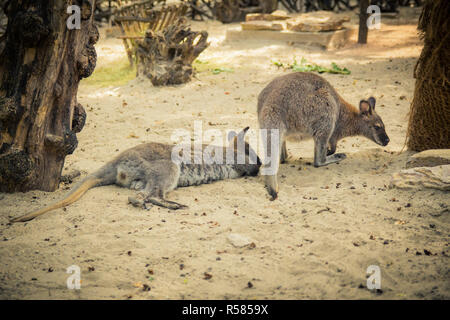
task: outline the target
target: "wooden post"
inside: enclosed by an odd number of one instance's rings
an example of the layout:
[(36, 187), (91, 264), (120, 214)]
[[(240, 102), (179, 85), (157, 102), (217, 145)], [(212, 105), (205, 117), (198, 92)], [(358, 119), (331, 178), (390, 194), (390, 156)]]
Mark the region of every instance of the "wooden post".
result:
[(360, 15), (359, 28), (358, 39), (358, 43), (362, 44), (366, 44), (367, 42), (368, 31), (367, 22), (368, 17), (367, 10), (369, 4), (369, 0), (360, 0)]
[[(77, 101), (78, 84), (81, 79), (90, 76), (96, 66), (96, 54), (94, 46), (99, 36), (98, 31), (93, 22), (95, 0), (64, 1), (58, 0), (23, 0), (21, 1), (9, 1), (5, 11), (8, 17), (8, 25), (0, 54), (0, 192), (28, 191), (34, 189), (53, 191), (58, 188), (65, 157), (73, 152), (78, 144), (76, 135), (83, 127), (86, 116), (84, 109)], [(78, 4), (81, 10), (80, 29), (69, 29), (67, 25), (68, 14), (67, 10), (70, 3)]]

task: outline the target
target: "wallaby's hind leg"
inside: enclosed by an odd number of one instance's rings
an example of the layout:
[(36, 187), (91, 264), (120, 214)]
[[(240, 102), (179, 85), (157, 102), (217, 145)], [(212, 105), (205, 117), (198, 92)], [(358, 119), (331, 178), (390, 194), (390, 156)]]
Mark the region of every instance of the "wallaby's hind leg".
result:
[(264, 164), (261, 170), (261, 174), (265, 176), (265, 185), (270, 196), (272, 201), (276, 199), (278, 194), (279, 186), (278, 188), (277, 173), (279, 168), (281, 157), (281, 151), (282, 149), (281, 142), (283, 139), (281, 130), (273, 130), (267, 129), (267, 136), (263, 144), (264, 154)]
[(145, 178), (146, 183), (145, 187), (140, 193), (144, 200), (137, 200), (133, 198), (129, 198), (130, 203), (146, 208), (146, 204), (149, 203), (174, 210), (178, 209), (187, 208), (187, 206), (171, 201), (165, 200), (166, 193), (169, 192), (177, 187), (179, 175), (179, 167), (170, 160), (155, 160), (144, 164)]
[(337, 145), (337, 141), (335, 139), (331, 138), (330, 137), (329, 143), (328, 141), (329, 147), (327, 151), (327, 156), (329, 156), (335, 154)]
[(325, 166), (329, 164), (338, 162), (346, 158), (346, 155), (343, 153), (334, 154), (330, 155), (327, 156), (327, 148), (328, 142), (326, 138), (320, 137), (314, 137), (315, 146), (314, 149), (314, 166), (316, 167)]
[(161, 197), (160, 198), (150, 197), (151, 198), (147, 198), (144, 200), (146, 203), (150, 203), (155, 205), (173, 210), (188, 208), (186, 205), (181, 204), (171, 201), (165, 199)]
[(283, 141), (281, 149), (281, 153), (280, 162), (282, 164), (286, 163), (286, 161), (288, 157), (288, 155), (286, 145), (286, 141)]

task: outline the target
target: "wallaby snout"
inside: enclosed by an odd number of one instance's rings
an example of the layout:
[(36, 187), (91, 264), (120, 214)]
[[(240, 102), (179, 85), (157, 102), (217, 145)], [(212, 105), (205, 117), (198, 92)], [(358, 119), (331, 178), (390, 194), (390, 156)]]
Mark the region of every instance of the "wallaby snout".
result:
[(361, 128), (360, 129), (361, 134), (365, 136), (369, 139), (382, 146), (386, 146), (390, 141), (390, 140), (385, 130), (384, 124), (381, 118), (375, 111), (376, 101), (374, 97), (371, 97), (367, 100), (361, 100), (359, 105), (360, 113), (361, 118), (360, 123)]
[(381, 142), (382, 143), (378, 143), (382, 146), (387, 146), (390, 141), (390, 140), (386, 133), (385, 132), (380, 134), (379, 133), (378, 138)]

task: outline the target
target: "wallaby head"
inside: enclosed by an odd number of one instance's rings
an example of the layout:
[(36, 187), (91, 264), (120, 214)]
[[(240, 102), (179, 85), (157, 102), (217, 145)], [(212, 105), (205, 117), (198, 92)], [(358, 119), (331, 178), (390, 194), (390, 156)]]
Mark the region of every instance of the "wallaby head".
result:
[[(245, 127), (240, 133), (236, 135), (235, 132), (231, 132), (228, 134), (228, 138), (230, 145), (228, 146), (234, 149), (235, 155), (235, 161), (237, 167), (247, 175), (256, 176), (262, 163), (256, 153), (250, 145), (245, 140), (245, 135), (249, 129), (249, 127)], [(239, 156), (242, 151), (246, 152), (245, 153), (245, 163), (239, 163)], [(241, 147), (243, 144), (244, 148)]]
[(380, 145), (385, 146), (389, 143), (390, 139), (386, 133), (384, 124), (381, 118), (375, 111), (375, 107), (376, 101), (374, 97), (371, 97), (367, 100), (361, 100), (359, 105), (360, 129), (362, 135)]

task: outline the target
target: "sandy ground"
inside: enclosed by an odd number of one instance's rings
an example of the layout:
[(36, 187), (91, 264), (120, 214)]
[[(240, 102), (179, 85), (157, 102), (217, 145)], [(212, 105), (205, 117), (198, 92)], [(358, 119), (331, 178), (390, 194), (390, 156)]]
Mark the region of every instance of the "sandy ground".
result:
[[(127, 198), (135, 192), (114, 186), (92, 189), (79, 201), (64, 209), (59, 209), (27, 223), (8, 225), (8, 219), (51, 203), (64, 196), (73, 185), (63, 186), (53, 194), (39, 191), (0, 195), (0, 299), (319, 299), (450, 299), (449, 262), (449, 239), (450, 229), (448, 193), (430, 190), (413, 192), (388, 189), (391, 174), (403, 168), (410, 153), (403, 150), (408, 112), (414, 89), (413, 69), (421, 48), (413, 20), (408, 24), (383, 24), (381, 29), (370, 32), (369, 43), (365, 48), (355, 44), (356, 36), (348, 46), (340, 50), (326, 51), (298, 46), (253, 41), (232, 43), (224, 41), (226, 27), (216, 22), (194, 23), (194, 28), (209, 30), (211, 45), (198, 59), (235, 70), (215, 75), (207, 71), (199, 73), (189, 84), (171, 87), (153, 87), (149, 81), (136, 79), (123, 86), (103, 88), (81, 84), (79, 99), (88, 112), (88, 122), (79, 136), (79, 147), (66, 161), (64, 173), (77, 169), (92, 172), (121, 151), (143, 142), (154, 141), (171, 142), (170, 136), (178, 127), (192, 130), (194, 120), (203, 120), (203, 129), (238, 129), (248, 125), (257, 129), (256, 96), (272, 78), (287, 72), (272, 65), (271, 60), (292, 61), (294, 56), (325, 65), (335, 62), (350, 69), (351, 76), (323, 74), (344, 98), (355, 104), (371, 95), (377, 97), (377, 111), (384, 120), (391, 142), (385, 149), (362, 137), (347, 138), (338, 144), (338, 152), (347, 152), (347, 160), (320, 169), (312, 167), (313, 141), (288, 143), (289, 162), (281, 166), (279, 200), (269, 201), (261, 177), (246, 178), (175, 190), (167, 198), (190, 206), (187, 210), (173, 211), (156, 207), (146, 211), (127, 205)], [(125, 55), (118, 40), (102, 38), (97, 46), (99, 65), (109, 64)], [(366, 289), (366, 268), (375, 264), (381, 269), (381, 291), (375, 292)], [(66, 268), (77, 264), (81, 269), (81, 290), (68, 290)], [(255, 246), (236, 248), (226, 239), (232, 232), (251, 238)], [(150, 287), (149, 292), (143, 289), (144, 284)], [(205, 272), (213, 277), (205, 279)]]

